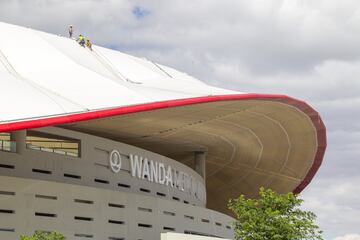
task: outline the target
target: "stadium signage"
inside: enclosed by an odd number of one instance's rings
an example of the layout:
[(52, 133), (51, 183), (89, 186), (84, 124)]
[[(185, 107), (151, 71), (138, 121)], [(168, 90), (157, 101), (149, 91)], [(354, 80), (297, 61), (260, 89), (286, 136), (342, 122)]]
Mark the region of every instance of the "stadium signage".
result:
[(120, 153), (116, 150), (112, 150), (110, 153), (109, 157), (109, 161), (110, 169), (115, 173), (116, 173), (120, 172), (121, 168), (121, 162), (122, 164), (121, 157)]
[[(181, 191), (186, 192), (201, 200), (205, 201), (205, 189), (202, 183), (197, 180), (192, 176), (169, 165), (167, 165), (162, 162), (151, 160), (145, 157), (134, 154), (129, 154), (130, 166), (130, 172), (131, 176), (139, 179), (144, 180), (151, 182), (156, 183), (180, 190)], [(119, 173), (121, 169), (121, 154), (116, 150), (110, 151), (109, 160), (109, 165), (111, 170), (115, 173)]]

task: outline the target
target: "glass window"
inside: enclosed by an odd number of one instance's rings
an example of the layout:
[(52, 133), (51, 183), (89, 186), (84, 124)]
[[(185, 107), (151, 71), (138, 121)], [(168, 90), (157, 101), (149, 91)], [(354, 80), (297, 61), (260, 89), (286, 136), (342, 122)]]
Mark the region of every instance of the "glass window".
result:
[(0, 132), (0, 141), (10, 141), (10, 133), (6, 132)]
[(33, 131), (27, 131), (26, 141), (26, 145), (28, 149), (36, 150), (55, 153), (70, 156), (76, 157), (80, 157), (80, 140), (70, 138), (51, 134), (41, 132)]
[(10, 133), (6, 132), (0, 132), (0, 151), (15, 152), (16, 152), (16, 144), (15, 142), (10, 140)]

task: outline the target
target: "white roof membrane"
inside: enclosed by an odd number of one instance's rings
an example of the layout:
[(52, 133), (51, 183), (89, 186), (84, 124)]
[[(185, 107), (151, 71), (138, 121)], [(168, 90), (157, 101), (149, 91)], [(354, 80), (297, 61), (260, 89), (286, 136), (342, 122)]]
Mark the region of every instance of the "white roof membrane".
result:
[(94, 52), (80, 46), (75, 40), (5, 23), (0, 23), (0, 30), (2, 34), (0, 41), (0, 52), (2, 57), (0, 62), (1, 72), (0, 79), (5, 93), (1, 95), (1, 100), (7, 99), (16, 92), (16, 96), (10, 109), (2, 107), (0, 119), (7, 122), (38, 117), (87, 111), (152, 102), (221, 94), (240, 93), (209, 86), (194, 78), (170, 68), (145, 59), (135, 57), (113, 50), (93, 45)]

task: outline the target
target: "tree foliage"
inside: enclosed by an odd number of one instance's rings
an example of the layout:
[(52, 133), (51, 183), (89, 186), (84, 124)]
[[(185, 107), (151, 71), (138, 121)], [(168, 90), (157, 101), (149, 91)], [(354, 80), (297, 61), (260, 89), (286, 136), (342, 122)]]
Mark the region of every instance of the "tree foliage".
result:
[(64, 235), (56, 231), (51, 232), (39, 231), (35, 231), (33, 235), (31, 236), (22, 235), (20, 236), (20, 240), (65, 240), (65, 239)]
[(292, 193), (283, 194), (279, 194), (269, 189), (260, 188), (258, 199), (248, 199), (243, 195), (236, 199), (230, 200), (228, 206), (235, 214), (237, 220), (234, 224), (235, 238), (238, 240), (299, 240), (303, 239), (314, 240), (322, 240), (322, 232), (314, 222), (316, 215), (309, 211), (300, 210), (300, 207), (303, 201), (299, 196)]

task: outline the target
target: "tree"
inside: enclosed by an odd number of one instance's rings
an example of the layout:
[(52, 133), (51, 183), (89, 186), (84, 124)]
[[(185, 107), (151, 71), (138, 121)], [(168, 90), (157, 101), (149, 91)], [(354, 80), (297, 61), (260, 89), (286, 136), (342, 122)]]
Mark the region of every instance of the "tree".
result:
[(291, 193), (283, 194), (279, 194), (269, 189), (260, 188), (259, 193), (259, 199), (253, 199), (247, 198), (241, 194), (239, 198), (230, 200), (228, 206), (235, 214), (237, 220), (234, 225), (235, 236), (236, 240), (299, 240), (303, 239), (314, 240), (322, 240), (322, 232), (314, 222), (316, 215), (309, 211), (304, 211), (299, 208), (303, 202), (298, 195)]
[(20, 240), (65, 240), (65, 239), (64, 235), (56, 231), (51, 232), (39, 231), (35, 231), (33, 235), (31, 236), (22, 235), (20, 236)]

